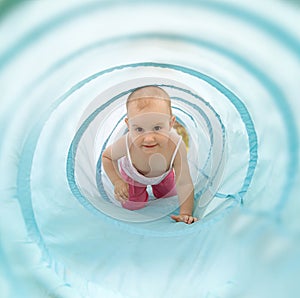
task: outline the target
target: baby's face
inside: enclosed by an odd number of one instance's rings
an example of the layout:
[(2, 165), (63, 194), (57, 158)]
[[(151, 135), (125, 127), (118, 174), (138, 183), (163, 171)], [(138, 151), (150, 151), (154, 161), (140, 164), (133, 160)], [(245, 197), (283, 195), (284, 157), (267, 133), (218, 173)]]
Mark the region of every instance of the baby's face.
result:
[(129, 105), (128, 112), (128, 117), (126, 121), (129, 131), (133, 145), (147, 153), (155, 153), (161, 148), (165, 147), (169, 139), (170, 130), (174, 123), (175, 117), (170, 115), (170, 111), (168, 105), (164, 102), (159, 102), (154, 105), (150, 105), (141, 110), (137, 109), (134, 105)]

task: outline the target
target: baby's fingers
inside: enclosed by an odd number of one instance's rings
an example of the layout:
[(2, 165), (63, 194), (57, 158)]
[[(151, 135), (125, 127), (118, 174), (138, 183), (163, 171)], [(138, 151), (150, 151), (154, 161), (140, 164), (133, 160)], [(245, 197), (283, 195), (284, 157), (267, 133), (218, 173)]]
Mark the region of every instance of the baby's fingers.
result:
[(187, 218), (187, 216), (185, 215), (171, 215), (171, 218), (177, 222), (186, 222)]
[(127, 198), (125, 196), (116, 194), (115, 196), (117, 200), (123, 203), (127, 201)]
[(128, 193), (126, 189), (124, 190), (120, 190), (115, 192), (115, 195), (116, 199), (122, 202), (125, 202), (128, 198)]
[(192, 216), (186, 215), (172, 215), (171, 218), (177, 222), (183, 222), (187, 224), (191, 224), (197, 221), (197, 218)]
[(187, 223), (190, 224), (197, 221), (197, 218), (193, 217), (194, 216), (189, 216)]

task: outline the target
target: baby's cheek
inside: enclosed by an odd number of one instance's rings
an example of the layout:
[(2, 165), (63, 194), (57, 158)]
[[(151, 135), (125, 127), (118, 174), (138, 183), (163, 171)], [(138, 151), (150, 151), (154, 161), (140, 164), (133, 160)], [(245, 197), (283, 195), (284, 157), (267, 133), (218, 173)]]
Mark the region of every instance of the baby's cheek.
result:
[(158, 139), (160, 144), (167, 144), (165, 143), (169, 142), (170, 138), (168, 133), (164, 133), (160, 132), (157, 136), (157, 140)]
[(136, 133), (131, 133), (130, 136), (131, 140), (135, 146), (136, 145), (137, 145), (141, 143), (142, 142), (142, 138), (140, 134)]

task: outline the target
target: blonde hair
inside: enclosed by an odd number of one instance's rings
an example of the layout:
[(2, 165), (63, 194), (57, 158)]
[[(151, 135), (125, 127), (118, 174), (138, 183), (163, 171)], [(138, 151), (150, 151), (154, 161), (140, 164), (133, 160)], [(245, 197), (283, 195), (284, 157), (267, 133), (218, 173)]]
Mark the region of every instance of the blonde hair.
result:
[(189, 136), (187, 131), (185, 127), (177, 121), (176, 120), (173, 127), (177, 132), (177, 134), (181, 136), (183, 141), (184, 141), (187, 151), (189, 148)]
[(162, 89), (162, 88), (155, 86), (149, 85), (151, 86), (146, 86), (135, 89), (128, 97), (126, 103), (126, 107), (128, 112), (128, 107), (130, 103), (135, 103), (135, 107), (141, 110), (151, 105), (155, 104), (156, 103), (152, 100), (155, 99), (165, 101), (168, 105), (170, 111), (170, 115), (172, 115), (171, 100), (167, 92)]

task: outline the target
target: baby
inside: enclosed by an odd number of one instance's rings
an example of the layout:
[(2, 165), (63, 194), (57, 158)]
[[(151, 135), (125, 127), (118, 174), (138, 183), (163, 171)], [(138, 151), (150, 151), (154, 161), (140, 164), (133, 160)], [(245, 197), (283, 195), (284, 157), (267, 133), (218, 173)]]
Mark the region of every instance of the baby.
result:
[(125, 121), (128, 128), (128, 133), (111, 145), (103, 152), (102, 159), (104, 169), (109, 178), (114, 186), (114, 190), (115, 198), (120, 201), (123, 207), (130, 210), (134, 210), (142, 208), (146, 206), (148, 199), (147, 186), (151, 184), (153, 195), (157, 198), (166, 198), (177, 194), (179, 199), (180, 207), (180, 214), (171, 216), (175, 221), (190, 224), (198, 220), (192, 215), (194, 202), (194, 189), (188, 165), (186, 147), (182, 139), (173, 128), (176, 119), (172, 114), (170, 96), (162, 89), (155, 86), (145, 86), (137, 89), (131, 93), (127, 100), (126, 106), (127, 110), (127, 117)]

